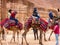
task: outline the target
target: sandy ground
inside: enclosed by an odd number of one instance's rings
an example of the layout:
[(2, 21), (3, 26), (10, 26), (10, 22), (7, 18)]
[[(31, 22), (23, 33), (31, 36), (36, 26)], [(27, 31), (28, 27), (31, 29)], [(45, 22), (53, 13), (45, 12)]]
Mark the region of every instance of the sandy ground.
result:
[[(20, 35), (23, 33), (20, 33), (19, 37), (19, 41), (17, 41), (17, 38), (15, 42), (13, 42), (13, 39), (11, 43), (10, 42), (10, 41), (12, 37), (12, 32), (9, 32), (9, 34), (5, 35), (6, 42), (5, 40), (1, 40), (2, 44), (3, 45), (21, 45), (21, 40), (22, 36)], [(32, 29), (31, 32), (30, 30), (27, 34), (27, 40), (29, 44), (30, 45), (39, 45), (39, 40), (34, 40), (34, 37)], [(54, 32), (51, 37), (51, 41), (46, 41), (43, 40), (43, 44), (46, 45), (55, 45), (55, 41), (56, 43), (55, 38)], [(47, 31), (46, 36), (47, 40), (48, 40), (49, 34), (50, 36), (51, 31)], [(26, 45), (25, 40), (23, 44), (24, 45)], [(59, 37), (59, 43), (60, 41), (60, 35)], [(39, 30), (38, 33), (39, 35)], [(60, 43), (58, 44), (60, 45)], [(44, 39), (44, 36), (43, 37)], [(0, 44), (1, 45), (1, 42)]]

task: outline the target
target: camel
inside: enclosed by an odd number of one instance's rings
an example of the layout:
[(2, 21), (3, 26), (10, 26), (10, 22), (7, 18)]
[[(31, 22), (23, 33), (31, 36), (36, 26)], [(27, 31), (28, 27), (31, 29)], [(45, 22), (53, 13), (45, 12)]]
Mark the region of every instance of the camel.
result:
[[(41, 24), (42, 22), (39, 22), (39, 23), (32, 23), (33, 18), (30, 17), (30, 18), (24, 23), (24, 30), (26, 31), (22, 35), (24, 37), (25, 40), (27, 45), (29, 45), (26, 39), (26, 35), (29, 30), (32, 27), (32, 28), (37, 28), (40, 32), (39, 44), (43, 45), (43, 43), (42, 43), (42, 34), (43, 34), (43, 31), (44, 29), (42, 29)], [(22, 44), (23, 44), (23, 38), (22, 38)], [(45, 28), (45, 31), (47, 28)], [(48, 26), (46, 25), (46, 26)], [(47, 23), (46, 23), (47, 24)], [(44, 35), (45, 36), (45, 35)]]
[[(52, 22), (48, 24), (48, 28), (51, 27), (50, 29), (54, 30), (55, 23), (57, 19), (56, 15), (55, 17), (54, 15)], [(51, 39), (50, 38), (53, 33), (53, 31), (52, 31), (48, 39), (50, 42)]]
[[(12, 25), (12, 26), (10, 26), (10, 28), (4, 26), (7, 26), (12, 21), (6, 18), (6, 19), (1, 21), (1, 22), (3, 22), (3, 23), (1, 23), (2, 29), (3, 29), (4, 33), (5, 34), (5, 32), (8, 32), (8, 31), (13, 31), (13, 36), (10, 42), (12, 41), (13, 38), (15, 43), (15, 35), (17, 31), (17, 40), (19, 40), (19, 33), (22, 30), (23, 27), (23, 24), (19, 22), (20, 27), (17, 27), (16, 25)], [(5, 35), (3, 36), (3, 39)], [(7, 29), (6, 31), (5, 29)], [(11, 23), (14, 24), (14, 23)], [(13, 21), (13, 22), (15, 22)], [(9, 21), (10, 21), (10, 22)]]
[[(17, 40), (19, 40), (19, 33), (22, 29), (21, 30), (19, 29), (15, 26), (11, 26), (11, 28), (10, 29), (6, 28), (6, 29), (8, 29), (3, 31), (8, 33), (8, 31), (12, 31), (13, 32), (13, 36), (10, 42), (12, 42), (12, 40), (13, 38), (15, 43), (15, 35), (17, 32)], [(5, 30), (5, 27), (4, 28)]]
[[(55, 20), (57, 19), (54, 17), (51, 23), (46, 22), (45, 20), (43, 20), (40, 18), (40, 24), (32, 24), (32, 21), (33, 19), (31, 17), (24, 23), (25, 25), (24, 25), (24, 30), (26, 31), (22, 35), (24, 37), (25, 40), (27, 45), (29, 45), (26, 39), (26, 35), (29, 30), (32, 27), (32, 28), (37, 28), (40, 32), (39, 44), (43, 45), (43, 43), (42, 43), (42, 34), (43, 34), (43, 32), (45, 32), (44, 34), (44, 39), (46, 41), (45, 34), (48, 29), (52, 29), (53, 30), (54, 27), (53, 28), (48, 28), (52, 26), (54, 26)], [(44, 24), (45, 23), (46, 25), (44, 25), (45, 27), (42, 26), (42, 24)], [(49, 41), (52, 34), (50, 34), (49, 39)], [(22, 38), (22, 44), (23, 44), (23, 38)], [(43, 21), (42, 23), (41, 21)], [(53, 33), (53, 31), (51, 33)], [(43, 23), (43, 22), (45, 22)], [(43, 29), (43, 28), (45, 28)], [(43, 27), (43, 28), (42, 28)]]

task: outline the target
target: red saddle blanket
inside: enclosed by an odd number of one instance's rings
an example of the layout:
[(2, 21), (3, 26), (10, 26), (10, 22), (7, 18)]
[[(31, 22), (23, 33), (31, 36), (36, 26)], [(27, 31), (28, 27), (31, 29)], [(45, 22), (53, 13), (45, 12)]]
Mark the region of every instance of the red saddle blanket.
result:
[(48, 22), (41, 18), (40, 19), (40, 28), (44, 31), (46, 31), (48, 23)]
[[(41, 25), (40, 23), (40, 28), (44, 31), (46, 31), (47, 30), (48, 22), (41, 18), (40, 17), (40, 21)], [(53, 30), (55, 25), (51, 25), (49, 28)]]
[(8, 29), (12, 26), (16, 26), (21, 30), (23, 27), (22, 23), (19, 22), (17, 26), (15, 23), (17, 23), (13, 20), (11, 20), (7, 18), (5, 19), (0, 22), (0, 26), (4, 27), (3, 26), (6, 28), (8, 28)]
[[(41, 18), (39, 19), (40, 23), (40, 28), (44, 31), (46, 31), (48, 23), (48, 22)], [(25, 24), (26, 29), (27, 28), (30, 28), (32, 23), (33, 18), (31, 17), (30, 17)]]
[(25, 26), (28, 30), (31, 26), (32, 22), (32, 17), (31, 17), (25, 22)]
[(10, 19), (7, 18), (3, 19), (0, 23), (1, 28), (2, 26)]

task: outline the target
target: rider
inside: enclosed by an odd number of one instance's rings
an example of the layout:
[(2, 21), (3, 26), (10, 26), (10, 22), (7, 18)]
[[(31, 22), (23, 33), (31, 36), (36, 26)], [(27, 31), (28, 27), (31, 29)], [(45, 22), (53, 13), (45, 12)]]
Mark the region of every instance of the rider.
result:
[(17, 26), (18, 22), (18, 21), (15, 17), (17, 13), (17, 12), (12, 10), (11, 14), (10, 19), (15, 21), (17, 23), (15, 23)]
[(40, 17), (37, 11), (37, 8), (34, 8), (33, 15), (32, 14), (33, 19), (35, 19), (38, 24), (38, 22)]
[(53, 20), (53, 14), (51, 10), (49, 13), (49, 18), (48, 22), (51, 22), (49, 21)]

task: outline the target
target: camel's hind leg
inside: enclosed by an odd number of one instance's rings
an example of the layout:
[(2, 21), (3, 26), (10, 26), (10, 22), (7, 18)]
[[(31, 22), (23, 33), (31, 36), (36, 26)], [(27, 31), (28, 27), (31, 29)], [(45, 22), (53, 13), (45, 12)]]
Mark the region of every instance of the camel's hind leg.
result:
[(17, 39), (19, 42), (19, 31), (17, 31)]
[(25, 32), (21, 35), (23, 36), (22, 38), (22, 45), (23, 43), (23, 37), (24, 37), (25, 40), (27, 45), (29, 45), (26, 39), (26, 35), (29, 30), (25, 30)]
[(4, 27), (1, 27), (2, 32), (1, 30), (2, 38), (4, 41), (5, 39), (5, 34)]
[(40, 31), (40, 35), (39, 44), (43, 45), (42, 42), (42, 35), (43, 31), (41, 29)]
[(13, 32), (13, 36), (10, 42), (12, 42), (13, 38), (15, 43), (15, 33), (17, 32)]

